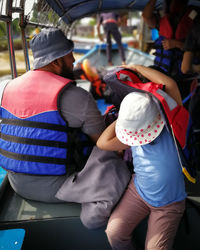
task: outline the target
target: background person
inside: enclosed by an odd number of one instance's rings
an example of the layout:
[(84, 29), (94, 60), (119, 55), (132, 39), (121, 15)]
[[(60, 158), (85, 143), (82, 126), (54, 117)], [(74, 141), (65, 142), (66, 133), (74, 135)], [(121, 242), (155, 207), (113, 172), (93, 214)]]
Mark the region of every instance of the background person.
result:
[(191, 96), (190, 96), (188, 108), (190, 115), (192, 123), (192, 128), (193, 139), (191, 142), (196, 151), (195, 157), (195, 161), (197, 161), (197, 167), (200, 166), (200, 122), (199, 118), (200, 112), (200, 18), (198, 18), (192, 28), (191, 31), (186, 39), (184, 46), (184, 52), (183, 59), (181, 67), (182, 72), (185, 73), (195, 73), (190, 89)]
[(192, 28), (185, 41), (183, 49), (184, 50), (183, 61), (182, 59), (181, 69), (183, 73), (200, 73), (200, 18), (198, 18)]
[[(104, 121), (91, 94), (80, 87), (75, 86), (75, 82), (73, 82), (73, 64), (75, 60), (73, 56), (73, 51), (74, 45), (72, 41), (66, 38), (62, 31), (58, 29), (44, 29), (39, 34), (34, 37), (30, 43), (34, 58), (33, 69), (8, 83), (4, 90), (1, 108), (2, 116), (0, 145), (1, 151), (0, 165), (8, 171), (8, 178), (11, 185), (15, 192), (23, 197), (28, 199), (49, 202), (62, 202), (54, 196), (63, 183), (74, 171), (78, 171), (82, 168), (90, 153), (94, 144), (104, 128)], [(76, 165), (82, 163), (80, 167)]]
[(163, 17), (159, 13), (155, 13), (156, 0), (149, 0), (143, 11), (142, 15), (145, 23), (151, 28), (157, 28), (159, 31), (159, 36), (155, 43), (155, 53), (154, 68), (155, 68), (170, 76), (174, 78), (178, 85), (183, 99), (189, 94), (189, 89), (190, 81), (189, 84), (186, 78), (188, 77), (181, 72), (181, 66), (183, 55), (183, 50), (184, 42), (193, 24), (193, 22), (197, 15), (197, 11), (191, 6), (188, 6), (188, 0), (165, 0), (165, 7)]
[(106, 41), (106, 51), (108, 62), (109, 65), (112, 66), (112, 43), (111, 39), (112, 35), (113, 37), (116, 42), (118, 46), (118, 47), (122, 62), (122, 64), (125, 64), (125, 54), (121, 39), (121, 36), (118, 25), (120, 24), (120, 19), (119, 15), (114, 12), (110, 12), (106, 13), (102, 13), (98, 16), (97, 25), (97, 30), (98, 36), (101, 41), (104, 41), (104, 39), (100, 32), (100, 27), (102, 24), (105, 35)]

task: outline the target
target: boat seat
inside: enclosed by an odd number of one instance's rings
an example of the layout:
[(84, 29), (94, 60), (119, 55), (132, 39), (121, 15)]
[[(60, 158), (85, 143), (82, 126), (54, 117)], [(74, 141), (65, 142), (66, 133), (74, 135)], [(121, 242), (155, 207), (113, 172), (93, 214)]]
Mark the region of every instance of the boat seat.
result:
[(2, 197), (3, 202), (1, 202), (0, 217), (0, 222), (7, 221), (18, 221), (38, 219), (43, 219), (61, 217), (80, 217), (81, 205), (77, 203), (47, 203), (29, 200), (25, 199), (14, 192), (8, 183), (7, 187), (4, 194), (4, 197)]
[[(14, 232), (13, 240), (17, 238), (18, 229), (22, 229), (26, 232), (23, 240), (21, 236), (22, 250), (42, 250), (46, 249), (51, 250), (59, 249), (88, 250), (112, 250), (108, 242), (105, 232), (105, 228), (101, 228), (93, 230), (87, 229), (82, 223), (80, 219), (81, 205), (77, 203), (72, 203), (68, 202), (64, 203), (47, 203), (28, 200), (23, 198), (15, 193), (9, 184), (4, 181), (0, 191), (3, 191), (3, 195), (1, 195), (0, 204), (0, 239), (2, 234)], [(20, 241), (15, 240), (15, 244)], [(9, 241), (9, 245), (13, 242)], [(1, 189), (5, 186), (4, 190)], [(0, 243), (0, 249), (1, 247), (1, 241)], [(17, 249), (16, 247), (11, 249)]]

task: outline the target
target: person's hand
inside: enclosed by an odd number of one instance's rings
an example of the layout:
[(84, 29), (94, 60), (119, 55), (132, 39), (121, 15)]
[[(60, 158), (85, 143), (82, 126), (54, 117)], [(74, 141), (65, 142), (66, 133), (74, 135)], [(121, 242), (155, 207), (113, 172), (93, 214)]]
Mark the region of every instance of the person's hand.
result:
[(99, 36), (100, 41), (104, 42), (104, 39), (102, 35), (100, 33)]
[(137, 72), (138, 70), (137, 71), (138, 67), (142, 66), (141, 65), (133, 64), (123, 64), (119, 66), (117, 66), (117, 67), (130, 69)]
[(162, 45), (165, 50), (172, 49), (176, 47), (176, 40), (172, 39), (166, 39), (162, 41)]
[(182, 50), (183, 50), (183, 48), (184, 42), (173, 39), (165, 39), (162, 41), (162, 45), (165, 50), (173, 49), (174, 48), (178, 48)]

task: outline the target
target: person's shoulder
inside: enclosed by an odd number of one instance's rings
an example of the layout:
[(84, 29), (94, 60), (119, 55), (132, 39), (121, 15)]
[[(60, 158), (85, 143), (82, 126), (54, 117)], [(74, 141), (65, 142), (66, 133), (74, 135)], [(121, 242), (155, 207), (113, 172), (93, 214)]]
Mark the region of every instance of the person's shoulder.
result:
[(69, 84), (69, 86), (65, 89), (63, 94), (66, 96), (67, 95), (74, 95), (72, 96), (79, 98), (77, 97), (82, 98), (80, 97), (84, 98), (88, 98), (90, 95), (90, 93), (88, 91), (81, 87), (77, 86), (73, 84)]

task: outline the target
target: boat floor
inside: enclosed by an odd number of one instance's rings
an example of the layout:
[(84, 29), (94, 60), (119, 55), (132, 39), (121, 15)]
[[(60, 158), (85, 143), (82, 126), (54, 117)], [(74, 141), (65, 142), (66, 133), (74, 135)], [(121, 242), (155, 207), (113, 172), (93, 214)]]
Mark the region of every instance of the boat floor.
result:
[[(84, 59), (88, 59), (89, 60), (91, 65), (95, 66), (98, 69), (105, 68), (109, 69), (106, 53), (106, 46), (107, 45), (103, 44), (101, 45), (97, 45), (82, 57), (74, 63), (77, 64), (84, 61)], [(128, 47), (124, 48), (126, 60), (126, 64), (141, 64), (147, 66), (148, 66), (152, 65), (155, 57), (152, 55), (147, 54), (136, 49)], [(116, 44), (114, 44), (112, 48), (112, 60), (113, 66), (117, 66), (122, 64), (122, 61), (117, 48)]]

